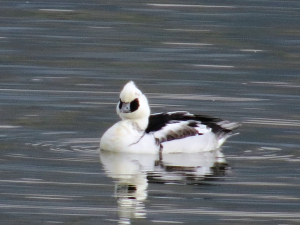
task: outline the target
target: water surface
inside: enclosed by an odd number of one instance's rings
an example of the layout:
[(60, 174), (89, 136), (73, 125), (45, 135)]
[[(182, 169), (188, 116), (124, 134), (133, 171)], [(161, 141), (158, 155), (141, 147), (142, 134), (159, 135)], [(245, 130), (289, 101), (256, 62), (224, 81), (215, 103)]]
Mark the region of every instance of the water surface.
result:
[[(80, 3), (66, 0), (58, 1), (17, 1), (0, 1), (0, 155), (0, 207), (1, 221), (6, 224), (116, 224), (120, 223), (149, 224), (300, 224), (299, 168), (300, 158), (299, 128), (300, 124), (299, 109), (300, 34), (299, 1), (203, 1), (167, 2), (155, 1), (147, 3), (139, 1), (87, 1)], [(107, 128), (118, 120), (115, 110), (119, 91), (128, 80), (134, 80), (148, 97), (153, 112), (180, 110), (211, 115), (243, 123), (239, 136), (232, 137), (223, 146), (222, 164), (215, 164), (214, 154), (204, 163), (199, 159), (198, 164), (188, 165), (194, 161), (186, 158), (187, 165), (179, 165), (175, 155), (170, 158), (136, 159), (129, 177), (112, 173), (99, 157), (99, 138)], [(122, 159), (110, 156), (112, 161)], [(133, 187), (136, 181), (141, 189)]]

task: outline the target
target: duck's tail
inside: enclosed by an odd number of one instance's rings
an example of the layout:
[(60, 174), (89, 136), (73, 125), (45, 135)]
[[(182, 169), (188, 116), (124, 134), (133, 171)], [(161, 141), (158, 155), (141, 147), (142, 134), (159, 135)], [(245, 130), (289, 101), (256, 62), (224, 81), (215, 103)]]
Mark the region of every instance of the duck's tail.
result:
[(217, 133), (216, 133), (218, 140), (218, 147), (220, 147), (229, 137), (234, 136), (240, 134), (238, 133), (233, 131), (236, 129), (241, 126), (242, 126), (242, 124), (237, 122), (232, 122), (224, 120), (217, 123), (222, 129)]

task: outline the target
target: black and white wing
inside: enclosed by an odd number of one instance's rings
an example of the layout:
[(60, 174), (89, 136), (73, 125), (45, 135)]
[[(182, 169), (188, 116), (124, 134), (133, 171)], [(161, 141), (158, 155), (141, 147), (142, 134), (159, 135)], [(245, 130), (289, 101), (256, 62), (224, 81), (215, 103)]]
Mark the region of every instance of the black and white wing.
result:
[(230, 135), (233, 130), (241, 125), (238, 123), (226, 121), (219, 118), (209, 116), (201, 115), (195, 115), (185, 111), (178, 111), (174, 112), (164, 113), (159, 113), (150, 115), (149, 119), (149, 123), (145, 133), (153, 133), (160, 143), (177, 139), (180, 139), (191, 136), (201, 135), (208, 132), (212, 132), (216, 134), (220, 138), (222, 138)]

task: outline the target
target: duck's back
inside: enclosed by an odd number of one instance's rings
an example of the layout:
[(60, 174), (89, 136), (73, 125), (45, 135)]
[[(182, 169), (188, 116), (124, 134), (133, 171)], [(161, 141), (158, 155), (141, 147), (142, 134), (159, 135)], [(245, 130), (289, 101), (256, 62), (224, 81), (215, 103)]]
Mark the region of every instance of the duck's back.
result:
[(152, 133), (160, 142), (163, 148), (162, 153), (183, 152), (194, 152), (209, 151), (218, 148), (223, 144), (225, 140), (233, 134), (232, 131), (241, 125), (234, 122), (225, 121), (219, 118), (208, 116), (191, 114), (185, 111), (162, 113), (152, 114), (149, 118), (149, 123), (145, 133)]

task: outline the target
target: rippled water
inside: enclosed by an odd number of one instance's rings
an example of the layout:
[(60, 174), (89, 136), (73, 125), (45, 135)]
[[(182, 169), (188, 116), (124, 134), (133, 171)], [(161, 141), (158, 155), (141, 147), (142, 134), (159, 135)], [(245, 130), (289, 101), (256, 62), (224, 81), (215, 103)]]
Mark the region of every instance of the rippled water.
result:
[[(300, 176), (300, 130), (299, 64), (300, 52), (300, 3), (296, 1), (184, 1), (153, 2), (129, 1), (87, 1), (80, 3), (64, 0), (60, 1), (0, 1), (0, 156), (0, 211), (2, 223), (11, 224), (179, 224), (300, 224), (300, 196), (299, 192)], [(211, 115), (243, 123), (239, 136), (233, 137), (226, 142), (221, 152), (192, 155), (151, 156), (146, 158), (142, 156), (103, 154), (99, 157), (99, 138), (107, 128), (118, 120), (115, 109), (119, 91), (127, 80), (134, 80), (148, 97), (153, 112), (180, 110)]]

